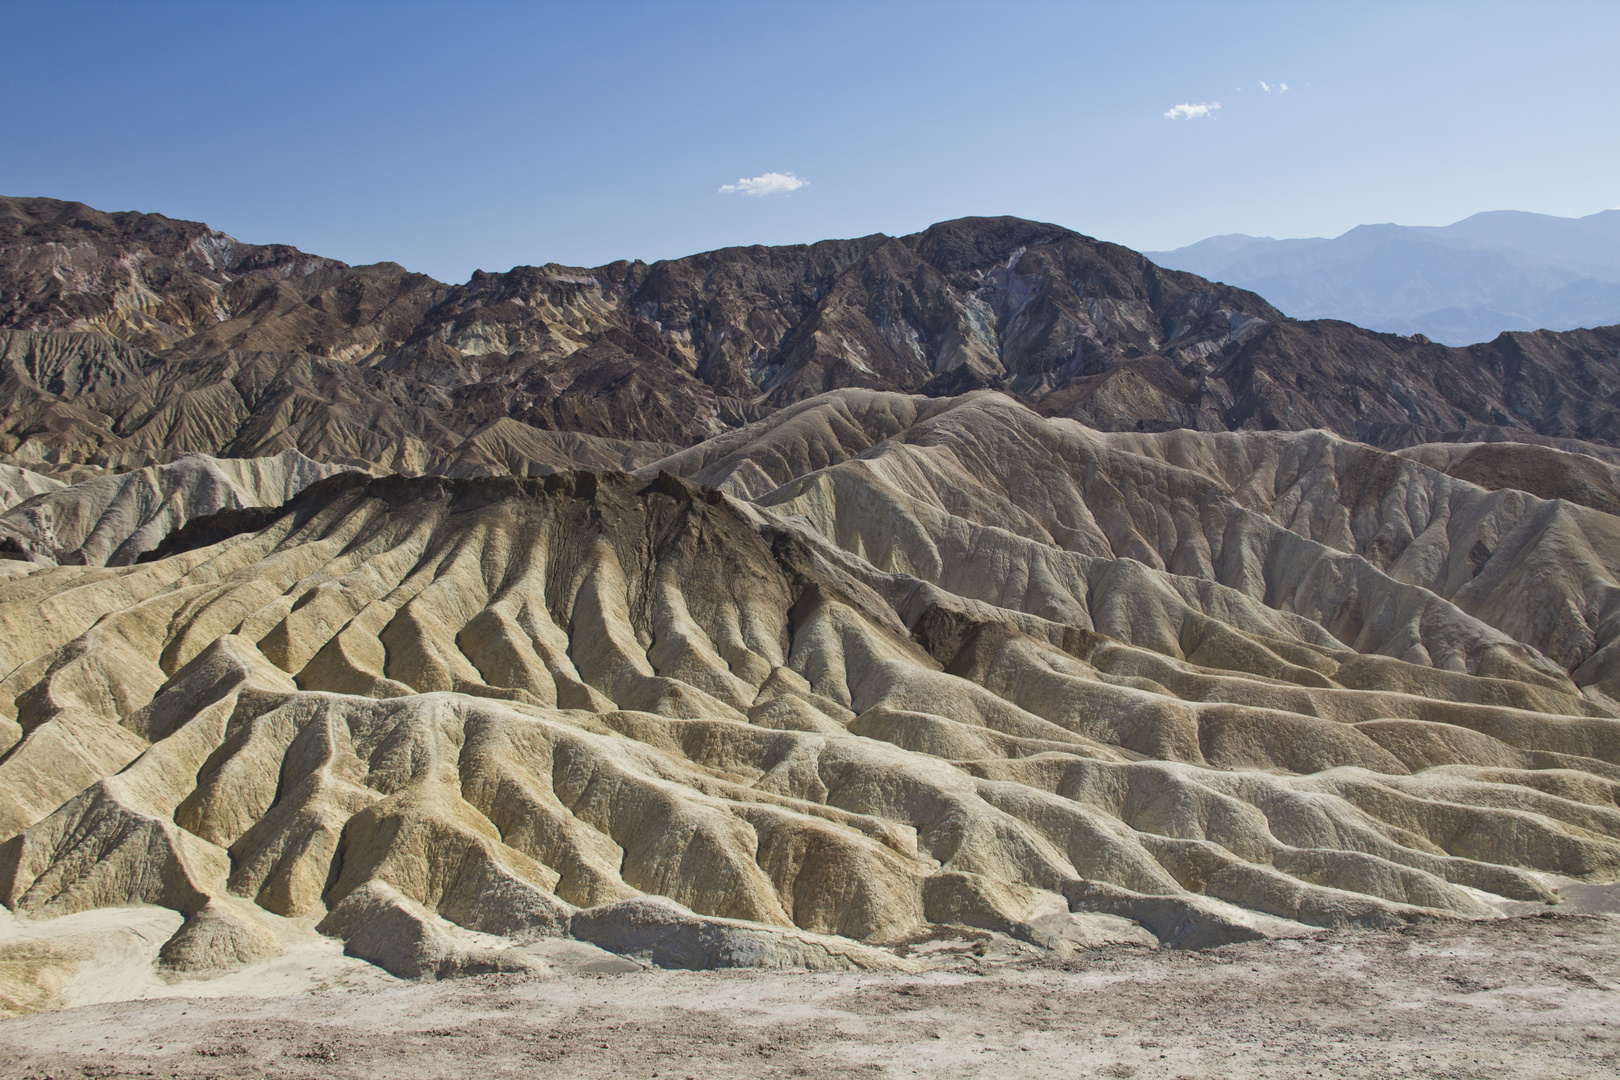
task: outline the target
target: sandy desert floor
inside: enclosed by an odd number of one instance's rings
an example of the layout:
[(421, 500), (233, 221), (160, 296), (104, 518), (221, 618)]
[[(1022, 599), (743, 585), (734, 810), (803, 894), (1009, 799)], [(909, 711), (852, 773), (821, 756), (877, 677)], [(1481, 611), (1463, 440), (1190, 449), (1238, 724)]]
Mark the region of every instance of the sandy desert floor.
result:
[(149, 999), (91, 1005), (0, 1022), (0, 1075), (6, 1078), (149, 1077), (564, 1077), (714, 1078), (719, 1077), (1395, 1077), (1612, 1077), (1620, 1074), (1620, 915), (1549, 915), (1505, 920), (1326, 934), (1307, 939), (1251, 943), (1198, 952), (1107, 949), (1056, 962), (972, 956), (928, 975), (635, 971), (582, 972), (554, 978), (494, 976), (427, 984), (377, 984), (295, 996)]

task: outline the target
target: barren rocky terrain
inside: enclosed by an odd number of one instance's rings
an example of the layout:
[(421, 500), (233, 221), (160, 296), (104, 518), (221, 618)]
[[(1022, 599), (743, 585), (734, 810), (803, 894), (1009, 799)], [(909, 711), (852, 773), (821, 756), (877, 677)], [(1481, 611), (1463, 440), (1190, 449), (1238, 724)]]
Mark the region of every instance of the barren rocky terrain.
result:
[[(11, 199), (0, 429), (0, 1010), (128, 1019), (175, 1073), (377, 1069), (360, 1033), (396, 1010), (460, 1016), (434, 1030), (498, 1029), (601, 980), (600, 1072), (625, 1054), (756, 1038), (714, 995), (811, 1000), (790, 1018), (706, 1068), (1216, 1071), (1215, 1047), (1266, 1073), (1286, 1060), (1262, 1036), (1221, 1033), (1231, 994), (1299, 997), (1250, 1027), (1366, 1076), (1430, 1069), (1442, 1035), (1494, 1032), (1501, 1076), (1546, 1032), (1514, 1011), (1550, 1001), (1572, 1076), (1611, 1053), (1609, 887), (1620, 877), (1620, 473), (1605, 438), (1613, 330), (1505, 338), (1476, 352), (1284, 319), (1255, 298), (1027, 221), (952, 222), (915, 237), (737, 250), (650, 267), (529, 268), (451, 288), (235, 241), (201, 225)], [(7, 1023), (34, 1074), (102, 1065)], [(1309, 1008), (1374, 997), (1333, 1060)], [(917, 997), (945, 1056), (887, 1049)], [(1190, 979), (1180, 1011), (1137, 1016), (1135, 1051), (1115, 1052), (1111, 1026)], [(1040, 1046), (945, 1024), (983, 1005)], [(1408, 1032), (1407, 1057), (1373, 1049), (1373, 1030)], [(288, 994), (280, 1004), (190, 1002)]]
[(523, 266), (449, 286), (390, 263), (353, 267), (282, 245), (249, 245), (199, 223), (44, 199), (0, 198), (0, 455), (27, 468), (142, 467), (188, 453), (254, 458), (296, 449), (316, 460), (376, 464), (401, 472), (536, 474), (568, 463), (629, 469), (826, 391), (852, 387), (939, 396), (996, 388), (1039, 411), (1105, 430), (1325, 430), (1392, 448), (1442, 440), (1583, 443), (1583, 452), (1611, 457), (1617, 433), (1617, 328), (1506, 334), (1487, 344), (1456, 349), (1331, 321), (1292, 321), (1255, 294), (1156, 266), (1139, 253), (1055, 226), (1009, 218), (962, 218), (907, 237), (874, 236), (787, 247), (732, 248), (659, 263), (617, 262), (601, 267)]
[[(158, 962), (176, 976), (205, 978), (276, 959), (313, 930), (400, 977), (547, 970), (521, 943), (562, 937), (672, 967), (763, 966), (918, 970), (902, 944), (940, 924), (997, 931), (1060, 953), (1121, 940), (1192, 947), (1334, 927), (1477, 918), (1562, 899), (1563, 883), (1620, 877), (1620, 727), (1615, 700), (1617, 519), (1596, 508), (1523, 490), (1572, 482), (1551, 449), (1519, 487), (1488, 490), (1418, 461), (1316, 433), (1100, 433), (986, 392), (948, 400), (843, 390), (627, 474), (576, 470), (537, 479), (327, 475), (283, 503), (193, 517), (128, 567), (30, 553), (0, 585), (10, 747), (1, 761), (0, 901), (30, 921), (140, 903), (179, 913)], [(55, 511), (117, 552), (144, 515)], [(32, 498), (117, 508), (98, 479)]]
[(661, 1078), (756, 1077), (1137, 1078), (1141, 1080), (1287, 1078), (1607, 1078), (1620, 1068), (1620, 967), (1615, 916), (1513, 919), (1451, 927), (1428, 925), (1191, 951), (1102, 950), (1065, 962), (994, 956), (960, 961), (924, 975), (645, 971), (582, 973), (549, 978), (484, 976), (444, 983), (329, 990), (295, 998), (171, 998), (85, 1006), (68, 1012), (0, 1022), (0, 1075), (12, 1080), (76, 1077), (176, 1077), (401, 1078), (469, 1075)]

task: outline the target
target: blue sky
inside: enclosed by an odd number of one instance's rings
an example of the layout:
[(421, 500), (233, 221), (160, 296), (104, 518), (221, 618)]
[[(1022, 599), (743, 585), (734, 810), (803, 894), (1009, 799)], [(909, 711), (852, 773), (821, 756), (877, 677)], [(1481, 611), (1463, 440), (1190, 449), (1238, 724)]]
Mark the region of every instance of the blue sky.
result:
[[(1620, 205), (1620, 3), (909, 3), (905, 2), (587, 3), (163, 3), (0, 0), (7, 57), (0, 69), (0, 193), (77, 199), (106, 210), (137, 209), (205, 221), (249, 242), (284, 242), (354, 263), (390, 259), (450, 281), (516, 264), (670, 257), (721, 246), (915, 231), (935, 221), (971, 214), (1026, 215), (1145, 250), (1178, 246), (1212, 234), (1333, 235), (1364, 221), (1440, 225), (1489, 208), (1580, 215)], [(765, 181), (774, 193), (754, 195), (742, 181), (775, 173), (807, 182)]]

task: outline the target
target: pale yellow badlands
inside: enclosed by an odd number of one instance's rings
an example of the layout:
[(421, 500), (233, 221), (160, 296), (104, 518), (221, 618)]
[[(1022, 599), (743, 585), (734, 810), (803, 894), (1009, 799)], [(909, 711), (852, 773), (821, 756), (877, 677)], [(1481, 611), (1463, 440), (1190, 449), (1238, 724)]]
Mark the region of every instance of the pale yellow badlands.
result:
[[(993, 392), (946, 400), (844, 390), (628, 473), (567, 471), (537, 479), (370, 476), (307, 463), (194, 465), (284, 509), (160, 549), (157, 560), (122, 566), (0, 563), (0, 896), (13, 915), (0, 965), (13, 1011), (50, 1007), (80, 962), (46, 932), (97, 909), (175, 912), (154, 969), (170, 980), (208, 980), (263, 967), (323, 940), (402, 978), (548, 969), (548, 942), (684, 967), (920, 968), (931, 925), (978, 926), (1061, 952), (1107, 940), (1194, 946), (1329, 927), (1489, 917), (1524, 903), (1558, 903), (1560, 886), (1620, 878), (1620, 521), (1598, 499), (1540, 498), (1592, 472), (1591, 460), (1541, 448), (1516, 488), (1487, 489), (1463, 478), (1466, 453), (1383, 453), (1321, 432), (1108, 434), (1040, 416)], [(156, 548), (154, 516), (113, 506), (169, 506), (167, 524), (222, 508), (156, 481), (52, 514), (91, 564)], [(533, 471), (507, 440), (486, 470)], [(28, 498), (30, 479), (5, 474), (6, 499)], [(34, 501), (82, 491), (41, 481)]]

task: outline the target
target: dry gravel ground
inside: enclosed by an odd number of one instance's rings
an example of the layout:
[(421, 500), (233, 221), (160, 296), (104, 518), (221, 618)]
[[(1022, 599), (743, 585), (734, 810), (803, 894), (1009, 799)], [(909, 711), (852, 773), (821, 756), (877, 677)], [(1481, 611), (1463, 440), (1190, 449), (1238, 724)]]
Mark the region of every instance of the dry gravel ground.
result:
[(1615, 1077), (1620, 1068), (1620, 916), (1552, 914), (1463, 925), (1420, 924), (1393, 931), (1343, 932), (1194, 952), (1106, 949), (1062, 961), (974, 959), (926, 975), (636, 971), (547, 978), (499, 976), (273, 998), (175, 998), (94, 1005), (0, 1022), (0, 1075), (7, 1078), (160, 1077), (414, 1078), (471, 1076), (716, 1078), (721, 1077), (1335, 1077)]

